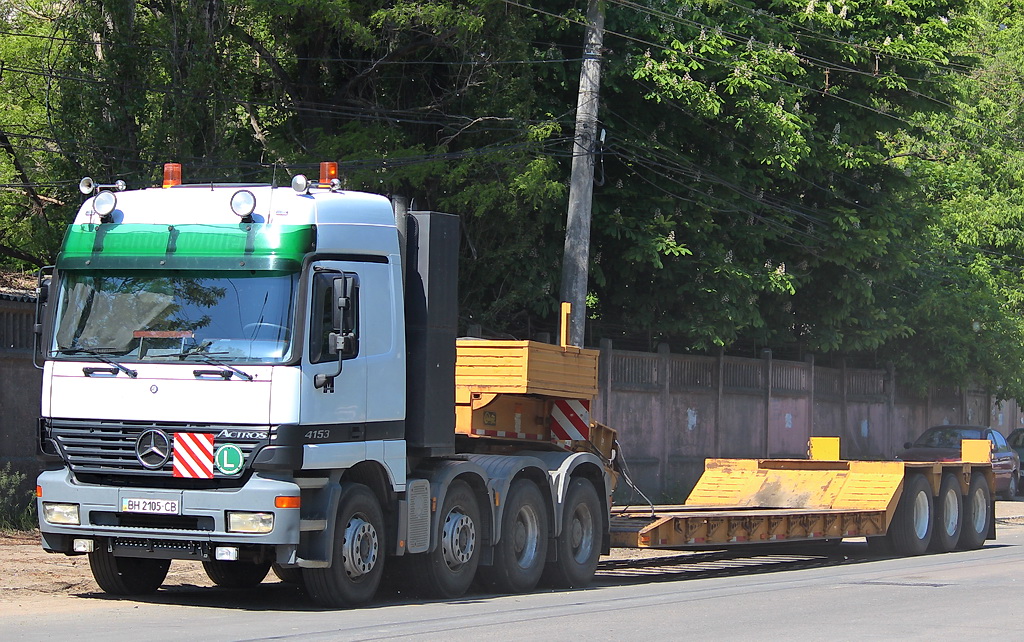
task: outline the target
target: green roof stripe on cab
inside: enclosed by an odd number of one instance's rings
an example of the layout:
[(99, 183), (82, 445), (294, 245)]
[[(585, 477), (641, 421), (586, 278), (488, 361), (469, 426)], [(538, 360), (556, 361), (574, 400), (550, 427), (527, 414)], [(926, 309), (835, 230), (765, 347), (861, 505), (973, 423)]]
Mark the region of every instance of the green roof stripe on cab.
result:
[(230, 224), (74, 224), (68, 227), (57, 268), (115, 267), (158, 268), (198, 269), (211, 267), (211, 261), (224, 265), (245, 262), (252, 269), (282, 268), (284, 264), (301, 263), (303, 256), (315, 248), (315, 227), (311, 225), (273, 225), (253, 223)]

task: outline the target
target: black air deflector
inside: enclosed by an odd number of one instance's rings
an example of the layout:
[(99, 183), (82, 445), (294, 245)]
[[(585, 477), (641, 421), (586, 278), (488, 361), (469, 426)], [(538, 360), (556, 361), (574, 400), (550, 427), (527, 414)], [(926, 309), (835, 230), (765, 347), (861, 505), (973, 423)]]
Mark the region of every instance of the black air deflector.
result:
[(409, 447), (429, 455), (454, 454), (455, 428), (454, 394), (457, 327), (457, 294), (459, 235), (460, 229), (458, 216), (436, 212), (411, 212), (408, 216), (406, 272), (407, 406), (406, 438)]

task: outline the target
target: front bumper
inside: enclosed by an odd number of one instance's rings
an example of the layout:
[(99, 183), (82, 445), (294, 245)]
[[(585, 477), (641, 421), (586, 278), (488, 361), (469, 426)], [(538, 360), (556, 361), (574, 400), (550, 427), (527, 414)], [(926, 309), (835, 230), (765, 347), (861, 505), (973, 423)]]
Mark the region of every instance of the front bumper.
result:
[[(240, 488), (202, 490), (163, 489), (149, 487), (131, 488), (78, 483), (67, 469), (44, 471), (37, 479), (42, 495), (37, 499), (43, 548), (48, 551), (73, 554), (72, 542), (76, 539), (91, 539), (119, 556), (210, 560), (216, 546), (236, 546), (249, 556), (265, 558), (273, 548), (273, 558), (284, 564), (295, 563), (300, 530), (300, 508), (275, 508), (275, 498), (282, 496), (299, 497), (299, 487), (291, 481), (269, 478), (256, 473)], [(229, 511), (274, 513), (274, 523), (271, 532), (261, 534), (227, 532), (227, 515)], [(122, 512), (122, 498), (178, 502), (180, 508), (177, 515), (157, 515)], [(79, 506), (79, 525), (53, 524), (45, 520), (42, 502), (72, 503)]]

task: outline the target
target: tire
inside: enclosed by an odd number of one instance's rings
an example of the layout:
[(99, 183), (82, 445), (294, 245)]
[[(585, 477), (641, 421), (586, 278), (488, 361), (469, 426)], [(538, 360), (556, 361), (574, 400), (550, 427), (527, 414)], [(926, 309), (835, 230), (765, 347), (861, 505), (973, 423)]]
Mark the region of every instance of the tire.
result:
[(576, 478), (571, 482), (566, 495), (560, 534), (555, 543), (555, 561), (546, 565), (542, 580), (545, 585), (562, 588), (586, 587), (592, 580), (600, 558), (602, 537), (602, 509), (600, 500), (593, 484), (585, 478)]
[(383, 514), (377, 498), (364, 484), (343, 483), (335, 526), (335, 539), (331, 566), (326, 568), (304, 568), (302, 572), (306, 588), (310, 596), (318, 605), (330, 608), (341, 608), (363, 605), (372, 600), (380, 583), (384, 565), (385, 550)]
[(442, 598), (455, 598), (465, 594), (473, 581), (479, 564), (481, 523), (477, 499), (469, 486), (464, 481), (456, 481), (450, 484), (442, 506), (435, 535), (436, 546), (433, 551), (410, 556), (409, 563), (420, 583), (416, 588), (418, 592), (431, 597)]
[(909, 556), (920, 555), (926, 551), (931, 540), (933, 528), (933, 504), (930, 485), (925, 477), (919, 474), (911, 474), (906, 477), (903, 490), (890, 527), (890, 536), (894, 550), (898, 555)]
[(947, 472), (942, 478), (939, 493), (934, 502), (933, 531), (929, 549), (935, 552), (948, 552), (955, 549), (960, 537), (964, 520), (963, 499), (960, 490), (960, 485), (955, 475)]
[(537, 485), (528, 480), (522, 479), (513, 482), (509, 490), (501, 520), (501, 531), (500, 538), (494, 549), (493, 565), (478, 568), (482, 584), (492, 591), (507, 593), (523, 593), (532, 590), (538, 583), (544, 570), (547, 554), (549, 531), (548, 507)]
[(300, 567), (283, 567), (276, 563), (272, 564), (271, 569), (276, 577), (283, 582), (300, 586), (304, 586), (302, 570)]
[(216, 560), (203, 562), (204, 569), (209, 578), (218, 586), (225, 588), (249, 588), (259, 585), (268, 574), (270, 567), (270, 562), (255, 563), (240, 561), (224, 561)]
[(92, 573), (96, 582), (105, 593), (116, 595), (134, 595), (151, 594), (158, 589), (166, 577), (170, 564), (170, 560), (126, 557), (118, 557), (104, 549), (98, 549), (88, 555)]
[(991, 495), (987, 480), (982, 473), (976, 472), (971, 477), (968, 493), (964, 500), (964, 513), (963, 526), (957, 547), (961, 550), (974, 550), (982, 547), (989, 534), (994, 518), (994, 514)]
[(1018, 494), (1018, 477), (1016, 473), (1011, 476), (1007, 490), (1003, 498), (1006, 500), (1015, 500)]

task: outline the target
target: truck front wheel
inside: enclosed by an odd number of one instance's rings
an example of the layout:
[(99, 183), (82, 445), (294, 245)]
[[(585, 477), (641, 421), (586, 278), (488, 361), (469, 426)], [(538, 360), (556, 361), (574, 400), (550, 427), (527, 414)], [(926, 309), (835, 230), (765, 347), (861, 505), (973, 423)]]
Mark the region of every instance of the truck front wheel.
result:
[(538, 487), (527, 479), (513, 481), (509, 491), (501, 521), (501, 537), (494, 550), (494, 562), (492, 566), (481, 567), (480, 573), (485, 585), (498, 592), (520, 593), (532, 590), (540, 579), (546, 559), (549, 533), (548, 508)]
[(598, 564), (601, 548), (601, 504), (594, 486), (588, 479), (576, 478), (571, 483), (566, 495), (561, 532), (555, 543), (556, 561), (550, 563), (546, 566), (543, 577), (544, 583), (553, 587), (568, 588), (586, 586), (591, 582)]
[(335, 540), (331, 566), (326, 568), (304, 568), (303, 573), (306, 588), (314, 602), (322, 606), (334, 608), (362, 605), (370, 601), (374, 596), (380, 583), (384, 564), (384, 523), (382, 511), (375, 495), (363, 484), (343, 483), (335, 527)]
[(115, 556), (104, 548), (89, 553), (90, 568), (96, 582), (104, 592), (116, 595), (137, 595), (154, 593), (160, 586), (166, 577), (170, 564), (170, 560), (162, 559), (152, 559)]
[(461, 596), (467, 591), (475, 576), (480, 557), (480, 514), (476, 497), (470, 487), (463, 481), (455, 481), (450, 485), (441, 509), (435, 548), (429, 552), (410, 556), (410, 564), (418, 570), (417, 578), (424, 582), (423, 591), (433, 597), (444, 598), (453, 598)]
[(270, 562), (256, 563), (240, 561), (203, 561), (203, 567), (208, 577), (217, 585), (224, 588), (249, 588), (260, 584), (267, 575), (270, 568)]

